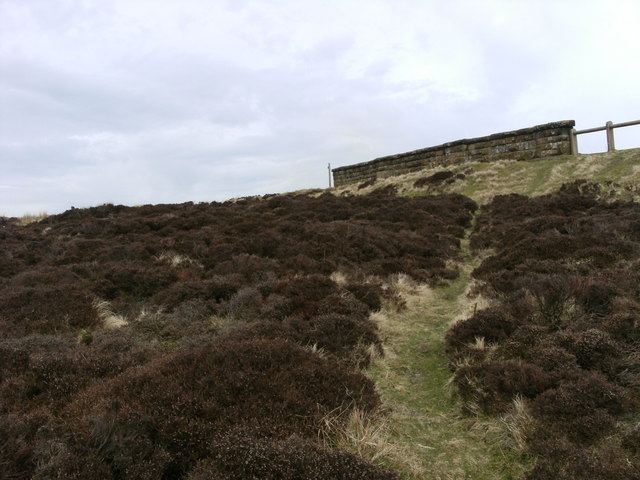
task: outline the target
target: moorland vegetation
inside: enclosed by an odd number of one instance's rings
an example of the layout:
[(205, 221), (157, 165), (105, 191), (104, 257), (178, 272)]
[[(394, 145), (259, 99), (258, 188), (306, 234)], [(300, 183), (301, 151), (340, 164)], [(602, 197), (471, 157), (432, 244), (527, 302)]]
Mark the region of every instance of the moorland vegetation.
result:
[[(13, 479), (372, 479), (609, 479), (640, 479), (640, 212), (637, 185), (617, 183), (620, 172), (636, 176), (637, 157), (609, 157), (599, 166), (590, 159), (467, 165), (390, 180), (366, 182), (346, 189), (246, 198), (227, 202), (129, 207), (110, 205), (72, 210), (31, 223), (0, 217), (0, 478)], [(354, 448), (338, 441), (355, 417), (391, 423), (390, 434), (436, 467), (409, 469), (410, 449), (390, 460), (374, 449), (385, 447), (361, 437)], [(447, 453), (469, 447), (463, 436), (484, 445), (475, 425), (501, 425), (508, 437), (484, 467), (470, 460), (463, 466)], [(592, 181), (569, 181), (571, 174), (588, 173)], [(495, 464), (514, 461), (513, 469)]]
[[(476, 203), (458, 194), (403, 199), (382, 193), (347, 199), (330, 195), (285, 195), (217, 203), (128, 207), (108, 205), (86, 209), (74, 209), (22, 227), (6, 219), (1, 226), (0, 287), (0, 468), (3, 478), (117, 479), (286, 478), (394, 479), (396, 475), (348, 452), (324, 446), (318, 437), (328, 417), (343, 419), (347, 411), (376, 412), (381, 404), (373, 382), (360, 371), (382, 348), (376, 325), (368, 316), (394, 295), (378, 279), (402, 272), (433, 286), (457, 275), (453, 261), (459, 253), (460, 242), (476, 208)], [(345, 280), (338, 282), (331, 277), (338, 271)]]

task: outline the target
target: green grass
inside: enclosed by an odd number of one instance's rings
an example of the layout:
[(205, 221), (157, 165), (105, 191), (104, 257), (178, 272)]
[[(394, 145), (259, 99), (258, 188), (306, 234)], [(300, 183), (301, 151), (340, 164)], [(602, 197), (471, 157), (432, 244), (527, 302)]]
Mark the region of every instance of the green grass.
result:
[[(615, 182), (621, 185), (617, 189), (624, 193), (623, 198), (640, 198), (639, 192), (627, 192), (623, 187), (640, 185), (640, 148), (609, 153), (551, 157), (527, 161), (502, 161), (486, 163), (471, 163), (414, 172), (405, 175), (381, 179), (371, 186), (358, 191), (356, 184), (333, 189), (336, 194), (347, 192), (354, 194), (366, 194), (377, 188), (391, 184), (398, 186), (400, 195), (410, 196), (454, 192), (468, 196), (481, 204), (489, 202), (494, 195), (514, 193), (532, 196), (542, 195), (556, 190), (564, 183), (571, 182), (577, 179), (585, 179), (597, 182)], [(457, 173), (465, 173), (465, 178), (452, 184), (420, 189), (415, 189), (412, 184), (418, 179), (440, 170), (451, 170)]]
[(470, 285), (470, 272), (480, 259), (470, 257), (467, 239), (463, 243), (466, 258), (459, 278), (442, 287), (431, 289), (420, 286), (400, 286), (407, 301), (407, 309), (398, 313), (384, 312), (376, 315), (383, 333), (387, 357), (378, 360), (367, 372), (376, 383), (388, 412), (388, 420), (391, 427), (390, 442), (401, 446), (405, 457), (401, 460), (389, 461), (385, 464), (396, 469), (407, 479), (441, 480), (466, 479), (480, 480), (517, 479), (532, 463), (532, 459), (514, 448), (510, 448), (508, 439), (499, 419), (481, 418), (462, 415), (460, 401), (450, 383), (451, 374), (444, 351), (444, 337), (453, 319), (467, 316), (473, 309), (475, 300), (471, 300), (466, 296)]

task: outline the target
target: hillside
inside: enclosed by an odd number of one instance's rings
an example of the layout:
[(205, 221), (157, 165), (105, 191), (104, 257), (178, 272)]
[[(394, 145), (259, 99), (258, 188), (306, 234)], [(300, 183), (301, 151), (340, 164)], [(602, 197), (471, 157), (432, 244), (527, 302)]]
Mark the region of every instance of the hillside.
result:
[[(556, 190), (564, 183), (568, 183), (578, 179), (585, 179), (608, 186), (607, 191), (614, 191), (624, 199), (637, 199), (640, 181), (640, 148), (606, 153), (550, 157), (546, 159), (526, 161), (504, 161), (456, 165), (382, 179), (370, 184), (361, 183), (334, 189), (336, 195), (349, 194), (367, 194), (382, 187), (393, 185), (399, 195), (411, 196), (446, 192), (462, 194), (471, 198), (480, 204), (485, 204), (495, 195), (515, 193), (530, 196), (537, 196), (550, 193)], [(445, 175), (440, 172), (450, 172), (454, 175)], [(435, 172), (440, 174), (429, 180)]]
[(640, 365), (640, 295), (638, 285), (640, 149), (621, 152), (535, 161), (467, 164), (338, 189), (239, 199), (230, 202), (130, 207), (109, 205), (73, 210), (22, 226), (16, 219), (0, 219), (0, 478), (157, 479), (335, 478), (340, 479), (507, 479), (638, 478)]

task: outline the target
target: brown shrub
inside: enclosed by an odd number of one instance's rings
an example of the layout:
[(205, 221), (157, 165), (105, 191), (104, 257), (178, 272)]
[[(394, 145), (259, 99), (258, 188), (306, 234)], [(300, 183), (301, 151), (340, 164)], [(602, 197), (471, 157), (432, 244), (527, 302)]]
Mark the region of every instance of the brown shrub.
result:
[(470, 345), (474, 343), (477, 338), (483, 338), (485, 342), (492, 343), (500, 343), (506, 341), (521, 323), (511, 316), (507, 310), (502, 306), (484, 309), (477, 312), (470, 318), (458, 322), (447, 332), (445, 340), (445, 351), (451, 360), (454, 361), (469, 354), (471, 349)]
[(317, 315), (324, 315), (335, 314), (354, 317), (354, 318), (366, 320), (369, 316), (370, 310), (366, 304), (356, 299), (349, 291), (331, 294), (325, 298), (318, 304)]
[(570, 382), (565, 382), (556, 388), (550, 389), (538, 396), (532, 403), (532, 411), (541, 421), (566, 435), (574, 443), (585, 445), (592, 444), (612, 431), (615, 426), (615, 416), (626, 412), (633, 408), (633, 403), (628, 392), (595, 373), (585, 372), (580, 378)]
[(505, 361), (484, 362), (479, 364), (461, 367), (456, 372), (454, 378), (456, 384), (463, 399), (470, 405), (477, 405), (484, 413), (493, 414), (505, 411), (517, 395), (529, 398), (534, 398), (550, 387), (551, 377), (538, 366), (509, 360)]
[(97, 313), (93, 307), (94, 296), (81, 285), (65, 285), (21, 287), (0, 291), (0, 317), (23, 328), (30, 333), (58, 333), (71, 331), (83, 328), (92, 328), (100, 322)]
[(523, 480), (575, 480), (579, 479), (608, 480), (614, 479), (627, 480), (640, 480), (640, 462), (627, 454), (615, 445), (603, 447), (595, 450), (579, 449), (567, 443), (559, 442), (552, 437), (540, 442), (539, 450), (543, 456), (537, 461), (533, 469), (524, 475)]
[(142, 262), (118, 262), (102, 266), (96, 273), (97, 278), (95, 283), (94, 292), (99, 296), (107, 300), (111, 300), (121, 297), (133, 300), (142, 300), (150, 298), (177, 280), (176, 272), (167, 266), (161, 265), (146, 264)]
[(207, 346), (182, 352), (152, 362), (141, 368), (128, 370), (118, 377), (87, 390), (67, 411), (71, 418), (80, 418), (87, 422), (119, 406), (126, 406), (126, 411), (145, 419), (145, 431), (154, 431), (154, 447), (163, 449), (175, 459), (173, 468), (184, 474), (199, 460), (209, 455), (209, 440), (235, 426), (248, 424), (256, 435), (287, 437), (293, 433), (313, 438), (327, 413), (356, 407), (370, 411), (380, 404), (371, 382), (362, 375), (348, 370), (333, 361), (321, 358), (284, 340), (256, 340), (242, 341), (220, 341)]
[(425, 186), (432, 185), (437, 185), (443, 183), (448, 180), (455, 179), (456, 176), (454, 172), (450, 171), (441, 171), (433, 174), (427, 177), (420, 178), (414, 182), (413, 187), (416, 188), (421, 188)]
[(370, 311), (377, 311), (381, 309), (383, 291), (380, 285), (368, 283), (351, 283), (346, 286), (347, 290), (359, 301), (365, 304)]
[(393, 480), (399, 478), (393, 472), (383, 470), (350, 453), (338, 450), (330, 450), (310, 441), (294, 436), (284, 440), (262, 439), (253, 438), (242, 432), (234, 432), (213, 441), (211, 458), (200, 462), (192, 472), (187, 476), (187, 480), (207, 480), (212, 478), (228, 480), (243, 480), (253, 478), (264, 480), (294, 480), (298, 479), (315, 480), (333, 479), (338, 480)]
[(569, 352), (575, 356), (578, 363), (583, 369), (596, 369), (605, 372), (611, 372), (617, 364), (621, 349), (608, 333), (598, 329), (593, 328), (580, 332), (564, 332), (558, 336), (559, 344)]

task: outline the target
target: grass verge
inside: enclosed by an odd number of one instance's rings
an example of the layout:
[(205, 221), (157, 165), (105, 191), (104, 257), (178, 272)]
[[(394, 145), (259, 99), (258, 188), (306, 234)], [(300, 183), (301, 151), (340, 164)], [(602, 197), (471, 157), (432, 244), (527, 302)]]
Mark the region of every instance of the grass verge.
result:
[(395, 287), (406, 300), (406, 308), (398, 313), (385, 309), (374, 315), (383, 335), (386, 355), (376, 360), (367, 373), (376, 383), (388, 412), (384, 420), (387, 437), (386, 442), (395, 447), (387, 449), (389, 453), (375, 459), (381, 465), (394, 468), (406, 479), (436, 480), (463, 480), (516, 479), (532, 465), (533, 459), (524, 454), (518, 444), (518, 429), (511, 417), (497, 418), (466, 417), (461, 414), (461, 404), (450, 384), (451, 374), (444, 351), (444, 336), (453, 321), (469, 316), (475, 308), (482, 308), (483, 299), (469, 299), (468, 294), (471, 284), (470, 273), (479, 260), (470, 255), (467, 239), (463, 243), (465, 257), (459, 278), (442, 287), (432, 289), (400, 278)]

